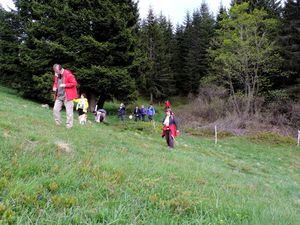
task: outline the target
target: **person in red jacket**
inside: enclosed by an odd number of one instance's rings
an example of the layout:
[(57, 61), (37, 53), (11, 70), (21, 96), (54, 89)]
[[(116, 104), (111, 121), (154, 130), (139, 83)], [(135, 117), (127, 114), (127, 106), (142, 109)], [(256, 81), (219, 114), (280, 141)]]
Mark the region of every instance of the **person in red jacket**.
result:
[(55, 122), (57, 125), (61, 125), (61, 117), (60, 112), (62, 108), (63, 104), (65, 106), (66, 110), (66, 117), (67, 115), (66, 126), (67, 128), (71, 128), (73, 125), (73, 110), (74, 104), (73, 99), (77, 99), (77, 82), (74, 76), (71, 71), (66, 69), (62, 68), (62, 66), (58, 64), (54, 64), (53, 69), (55, 74), (54, 79), (53, 90), (55, 93), (55, 97), (54, 95), (55, 101), (53, 111), (54, 118)]
[(171, 110), (172, 109), (166, 109), (166, 115), (163, 120), (163, 128), (162, 137), (165, 137), (167, 144), (169, 148), (174, 148), (174, 141), (177, 135), (178, 132), (179, 134), (179, 127), (174, 115)]
[(169, 100), (168, 100), (166, 101), (165, 102), (165, 110), (166, 110), (171, 108), (171, 104)]

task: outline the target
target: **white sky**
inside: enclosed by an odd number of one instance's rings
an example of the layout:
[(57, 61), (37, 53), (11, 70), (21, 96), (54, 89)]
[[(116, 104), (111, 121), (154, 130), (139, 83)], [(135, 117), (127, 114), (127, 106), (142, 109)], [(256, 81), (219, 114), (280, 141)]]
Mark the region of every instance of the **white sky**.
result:
[[(151, 5), (157, 15), (159, 15), (161, 11), (166, 17), (171, 19), (172, 23), (175, 25), (184, 21), (185, 17), (187, 11), (193, 12), (194, 9), (199, 8), (203, 0), (139, 0), (139, 9), (141, 18), (145, 18), (147, 15), (150, 5)], [(221, 1), (222, 1), (223, 5), (228, 8), (230, 4), (231, 0), (207, 0), (205, 2), (209, 5), (209, 9), (216, 15), (220, 6)], [(14, 8), (14, 4), (13, 4), (12, 0), (0, 0), (0, 4), (6, 9), (10, 8), (8, 7)]]
[(168, 18), (170, 18), (174, 25), (178, 24), (177, 23), (181, 24), (184, 20), (186, 15), (187, 10), (188, 11), (192, 14), (194, 9), (198, 8), (201, 6), (202, 2), (206, 2), (208, 5), (211, 12), (215, 15), (218, 13), (221, 2), (226, 8), (230, 8), (229, 7), (231, 0), (176, 0), (139, 0), (139, 11), (142, 18), (144, 18), (147, 16), (150, 5), (154, 10), (154, 12), (159, 16), (160, 12)]

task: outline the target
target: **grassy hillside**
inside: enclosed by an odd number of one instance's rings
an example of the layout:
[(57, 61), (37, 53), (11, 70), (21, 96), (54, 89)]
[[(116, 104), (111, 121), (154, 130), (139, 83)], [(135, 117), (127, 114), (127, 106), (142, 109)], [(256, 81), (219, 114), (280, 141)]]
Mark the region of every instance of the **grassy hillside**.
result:
[(79, 126), (77, 122), (72, 130), (68, 130), (64, 127), (55, 127), (52, 117), (52, 110), (43, 109), (40, 105), (17, 97), (13, 91), (0, 87), (0, 224), (154, 224), (278, 224), (300, 224), (300, 148), (295, 147), (294, 143), (290, 144), (290, 139), (267, 135), (254, 138), (233, 137), (221, 140), (216, 147), (212, 140), (190, 136), (183, 134), (178, 138), (175, 151), (169, 151), (164, 141), (160, 137), (160, 128), (154, 129), (150, 123), (139, 123), (129, 122), (122, 124), (114, 116), (108, 117), (108, 125), (90, 123), (85, 126)]

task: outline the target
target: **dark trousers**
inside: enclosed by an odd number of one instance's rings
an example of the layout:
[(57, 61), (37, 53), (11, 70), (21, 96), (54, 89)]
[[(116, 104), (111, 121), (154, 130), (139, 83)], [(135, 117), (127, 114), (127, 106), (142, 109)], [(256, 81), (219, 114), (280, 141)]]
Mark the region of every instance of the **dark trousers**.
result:
[(145, 121), (145, 116), (147, 115), (141, 115), (142, 119), (142, 121)]
[(174, 148), (174, 139), (173, 139), (171, 130), (166, 130), (165, 133), (165, 137), (168, 147), (173, 148)]

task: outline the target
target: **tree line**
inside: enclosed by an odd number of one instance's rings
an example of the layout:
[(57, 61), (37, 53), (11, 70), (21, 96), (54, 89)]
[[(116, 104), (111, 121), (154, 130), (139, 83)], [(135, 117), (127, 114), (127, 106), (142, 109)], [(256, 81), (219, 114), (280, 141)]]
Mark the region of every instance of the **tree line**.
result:
[[(138, 2), (131, 0), (111, 0), (95, 1), (57, 0), (43, 1), (15, 0), (16, 10), (6, 11), (0, 6), (0, 80), (2, 84), (15, 88), (25, 97), (45, 102), (52, 102), (51, 86), (53, 80), (52, 65), (57, 62), (74, 72), (80, 85), (78, 90), (87, 94), (92, 106), (97, 102), (102, 106), (106, 100), (116, 99), (126, 102), (134, 101), (139, 95), (147, 97), (152, 101), (160, 101), (176, 95), (185, 96), (195, 96), (203, 86), (214, 84), (226, 87), (237, 113), (254, 112), (256, 99), (261, 96), (267, 99), (286, 97), (294, 101), (300, 100), (300, 0), (287, 0), (283, 6), (277, 0), (233, 0), (228, 10), (221, 5), (216, 19), (205, 2), (191, 13), (187, 12), (184, 22), (175, 26), (162, 14), (156, 15), (151, 7), (145, 19), (139, 19)], [(244, 99), (244, 104), (241, 109), (239, 102), (240, 97)]]

